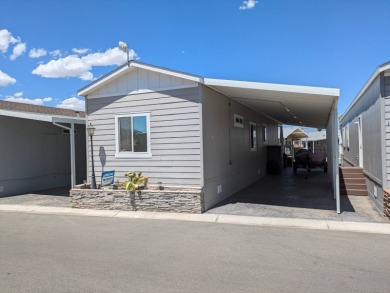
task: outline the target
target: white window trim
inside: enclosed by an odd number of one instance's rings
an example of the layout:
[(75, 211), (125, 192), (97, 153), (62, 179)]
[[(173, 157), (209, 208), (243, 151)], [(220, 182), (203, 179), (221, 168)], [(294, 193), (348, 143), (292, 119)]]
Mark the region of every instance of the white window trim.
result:
[[(115, 150), (116, 150), (115, 154), (115, 158), (151, 158), (152, 156), (151, 147), (150, 126), (150, 113), (130, 113), (128, 114), (124, 114), (116, 115), (115, 118)], [(130, 152), (119, 152), (119, 127), (118, 129), (119, 123), (119, 118), (128, 117), (138, 117), (140, 116), (146, 116), (147, 138), (147, 152), (136, 152), (138, 153)]]
[(346, 146), (348, 149), (350, 145), (349, 144), (349, 138), (350, 140), (349, 131), (349, 122), (346, 126)]
[[(252, 122), (250, 122), (249, 125), (250, 135), (249, 140), (250, 138), (249, 144), (250, 142), (250, 151), (257, 151), (258, 140), (257, 137), (258, 137), (257, 132), (257, 124)], [(255, 146), (256, 147), (252, 148), (252, 126), (256, 126), (255, 127), (256, 136), (254, 137), (255, 141)]]

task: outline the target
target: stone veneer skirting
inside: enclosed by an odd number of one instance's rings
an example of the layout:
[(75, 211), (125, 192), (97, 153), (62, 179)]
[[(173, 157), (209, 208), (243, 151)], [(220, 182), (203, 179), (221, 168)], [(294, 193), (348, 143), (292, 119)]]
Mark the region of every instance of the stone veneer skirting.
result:
[(116, 210), (141, 211), (153, 211), (187, 213), (200, 213), (204, 212), (204, 196), (202, 188), (191, 188), (165, 187), (162, 191), (156, 188), (134, 191), (129, 193), (124, 190), (104, 189), (72, 189), (70, 192), (70, 200), (73, 208), (88, 208), (93, 209)]
[(390, 218), (390, 190), (384, 190), (384, 197), (383, 199), (384, 203), (384, 207), (383, 207), (385, 218), (386, 216), (389, 220)]

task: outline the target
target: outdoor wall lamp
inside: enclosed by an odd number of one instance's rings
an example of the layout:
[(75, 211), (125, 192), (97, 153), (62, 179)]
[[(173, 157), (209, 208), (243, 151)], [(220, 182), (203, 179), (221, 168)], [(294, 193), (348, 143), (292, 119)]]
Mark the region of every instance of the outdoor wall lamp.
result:
[(88, 135), (90, 136), (91, 146), (91, 152), (92, 168), (91, 185), (91, 189), (96, 189), (96, 181), (94, 167), (93, 147), (93, 136), (95, 132), (95, 127), (93, 127), (91, 123), (86, 127)]

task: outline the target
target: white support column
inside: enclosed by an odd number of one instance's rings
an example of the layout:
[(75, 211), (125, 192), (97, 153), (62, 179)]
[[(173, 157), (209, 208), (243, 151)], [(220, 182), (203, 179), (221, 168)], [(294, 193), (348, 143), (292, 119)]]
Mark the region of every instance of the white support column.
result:
[(74, 123), (70, 123), (71, 127), (67, 127), (61, 124), (55, 122), (51, 122), (54, 123), (52, 124), (59, 127), (65, 129), (69, 130), (70, 140), (70, 149), (71, 169), (71, 188), (73, 188), (75, 186), (76, 182), (76, 177), (75, 158), (75, 132)]
[(70, 138), (70, 146), (71, 164), (71, 188), (73, 188), (76, 184), (76, 176), (75, 157), (75, 132), (74, 123), (71, 123)]
[(334, 183), (335, 188), (336, 202), (336, 207), (337, 213), (341, 213), (340, 203), (340, 199), (339, 178), (339, 156), (338, 135), (338, 118), (337, 105), (337, 101), (335, 101), (333, 105), (333, 132), (333, 140), (332, 144), (333, 150), (332, 155), (333, 153), (333, 161), (334, 175), (335, 185)]

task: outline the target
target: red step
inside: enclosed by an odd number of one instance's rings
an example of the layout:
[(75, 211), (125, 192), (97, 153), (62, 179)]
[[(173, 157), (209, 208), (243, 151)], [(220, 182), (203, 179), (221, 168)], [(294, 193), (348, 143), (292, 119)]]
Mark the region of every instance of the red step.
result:
[(340, 195), (346, 195), (351, 196), (349, 195), (358, 196), (368, 196), (368, 190), (366, 189), (341, 189), (340, 187)]
[(364, 196), (368, 196), (368, 192), (365, 177), (362, 168), (358, 167), (340, 167), (340, 195), (345, 195)]

